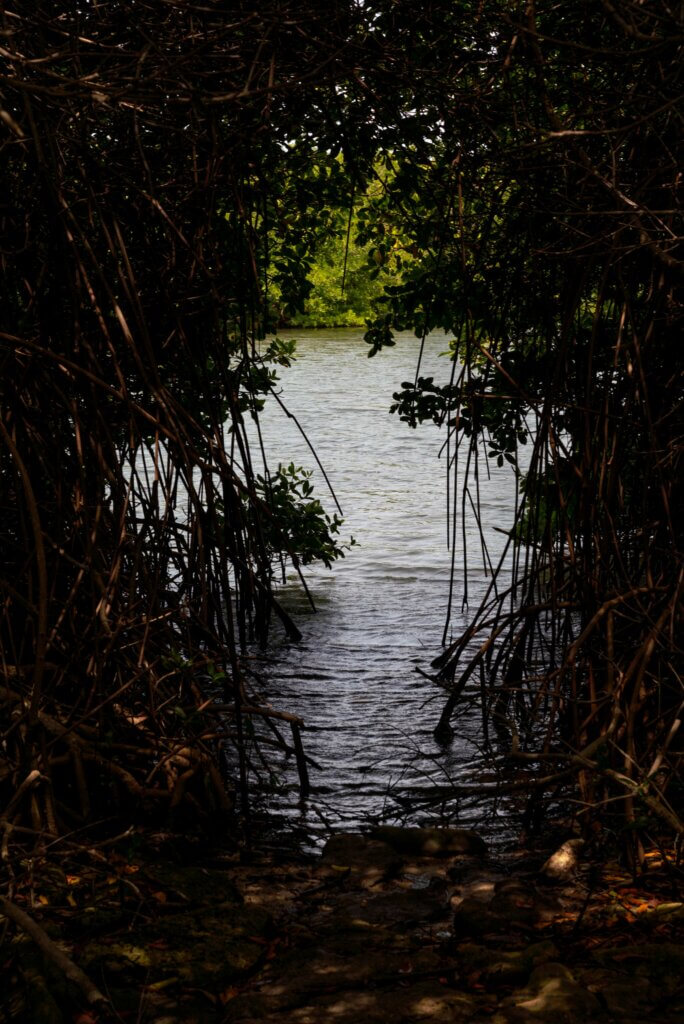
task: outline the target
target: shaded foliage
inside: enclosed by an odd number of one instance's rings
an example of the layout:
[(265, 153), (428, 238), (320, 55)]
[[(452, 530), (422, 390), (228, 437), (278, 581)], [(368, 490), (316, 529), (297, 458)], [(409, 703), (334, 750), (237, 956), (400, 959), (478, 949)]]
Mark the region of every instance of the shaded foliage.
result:
[[(277, 517), (276, 486), (263, 487), (246, 439), (245, 417), (256, 413), (275, 382), (274, 368), (292, 355), (280, 345), (259, 346), (266, 325), (264, 265), (278, 259), (282, 294), (297, 297), (304, 288), (300, 257), (320, 228), (287, 138), (312, 114), (319, 118), (308, 81), (324, 88), (343, 74), (338, 45), (353, 28), (346, 5), (329, 11), (302, 4), (286, 19), (281, 4), (259, 6), (144, 3), (79, 6), (38, 2), (3, 10), (3, 312), (0, 443), (0, 475), (2, 479), (0, 663), (4, 723), (0, 803), (8, 822), (54, 833), (87, 822), (107, 805), (120, 811), (135, 805), (200, 815), (231, 809), (234, 771), (221, 775), (222, 749), (236, 745), (243, 810), (247, 802), (248, 757), (242, 709), (258, 702), (247, 691), (239, 653), (252, 638), (265, 642), (274, 609), (292, 636), (299, 635), (271, 593), (273, 545), (261, 509)], [(312, 529), (325, 561), (337, 554), (321, 509), (308, 507), (297, 541), (300, 556)], [(212, 694), (234, 718), (228, 730), (211, 713)], [(269, 253), (263, 225), (277, 223), (278, 254)], [(284, 221), (287, 203), (296, 210), (296, 227)]]
[[(53, 829), (90, 817), (82, 759), (99, 764), (101, 791), (167, 805), (204, 807), (204, 765), (213, 764), (213, 801), (231, 804), (215, 762), (224, 738), (215, 722), (196, 732), (179, 725), (207, 703), (201, 675), (208, 661), (233, 707), (243, 803), (247, 794), (248, 756), (241, 719), (252, 712), (239, 653), (253, 635), (264, 641), (273, 612), (297, 635), (270, 590), (275, 539), (262, 510), (270, 494), (291, 514), (293, 490), (249, 452), (243, 417), (257, 414), (288, 352), (261, 342), (277, 316), (299, 316), (309, 295), (315, 255), (339, 232), (340, 212), (362, 200), (354, 230), (367, 252), (369, 277), (385, 283), (378, 313), (367, 326), (370, 353), (392, 343), (393, 330), (444, 328), (453, 334), (453, 378), (448, 390), (417, 374), (396, 396), (397, 411), (412, 424), (429, 417), (447, 424), (449, 471), (478, 516), (474, 477), (481, 451), (520, 470), (520, 506), (508, 547), (469, 629), (436, 662), (453, 689), (440, 724), (444, 734), (470, 680), (480, 682), (484, 722), (507, 729), (511, 759), (545, 767), (538, 792), (577, 778), (587, 817), (604, 804), (619, 806), (628, 831), (656, 817), (681, 834), (676, 799), (682, 701), (681, 352), (681, 12), (660, 0), (537, 7), (504, 2), (404, 4), (382, 0), (327, 5), (148, 3), (125, 5), (20, 5), (2, 14), (7, 66), (2, 73), (4, 281), (0, 441), (5, 512), (1, 529), (3, 698), (10, 717), (2, 782), (7, 818)], [(462, 513), (452, 515), (453, 558), (469, 556), (457, 544)], [(114, 757), (97, 746), (113, 735), (123, 753)], [(401, 280), (384, 276), (401, 249)], [(58, 769), (68, 776), (61, 789), (45, 782)]]
[[(617, 799), (628, 835), (658, 821), (681, 835), (680, 796), (682, 681), (682, 487), (682, 317), (681, 116), (682, 15), (661, 2), (615, 6), (607, 3), (548, 9), (500, 4), (481, 4), (472, 20), (473, 42), (455, 56), (459, 73), (449, 75), (444, 14), (439, 23), (426, 12), (424, 43), (434, 43), (434, 65), (448, 68), (439, 85), (420, 76), (412, 106), (427, 125), (441, 124), (439, 142), (426, 157), (395, 151), (394, 219), (407, 231), (405, 195), (410, 192), (419, 211), (410, 236), (422, 254), (399, 287), (388, 289), (388, 312), (377, 319), (366, 336), (373, 352), (388, 342), (394, 329), (413, 327), (418, 335), (437, 327), (453, 331), (454, 374), (447, 389), (419, 376), (395, 396), (395, 408), (410, 424), (429, 418), (448, 424), (448, 456), (455, 483), (475, 506), (478, 453), (515, 464), (520, 474), (520, 504), (508, 547), (469, 629), (434, 663), (454, 687), (439, 726), (445, 734), (471, 679), (482, 683), (485, 717), (507, 733), (513, 763), (557, 765), (543, 789), (578, 775), (586, 820)], [(468, 559), (467, 547), (458, 545), (459, 514), (453, 510), (453, 556)], [(464, 30), (453, 23), (451, 39), (465, 40)], [(390, 27), (399, 11), (385, 12)]]

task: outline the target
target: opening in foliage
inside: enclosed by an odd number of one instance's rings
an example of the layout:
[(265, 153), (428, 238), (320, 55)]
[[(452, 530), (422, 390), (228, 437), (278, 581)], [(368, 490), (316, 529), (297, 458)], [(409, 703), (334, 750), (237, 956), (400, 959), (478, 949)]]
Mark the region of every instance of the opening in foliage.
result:
[(3, 306), (0, 471), (2, 479), (0, 665), (5, 726), (0, 787), (4, 818), (18, 827), (58, 832), (135, 804), (201, 816), (232, 808), (236, 786), (246, 809), (254, 735), (245, 720), (269, 718), (278, 744), (295, 751), (307, 787), (298, 718), (283, 716), (292, 738), (277, 730), (278, 713), (254, 702), (241, 653), (252, 638), (265, 642), (273, 614), (298, 635), (270, 590), (274, 556), (305, 561), (306, 542), (337, 555), (333, 520), (319, 517), (302, 543), (297, 499), (248, 447), (244, 419), (256, 415), (288, 350), (263, 341), (277, 316), (304, 308), (314, 260), (349, 211), (347, 236), (366, 248), (368, 276), (386, 283), (366, 331), (371, 353), (391, 343), (394, 329), (447, 329), (454, 336), (452, 384), (442, 390), (421, 376), (396, 394), (396, 410), (411, 424), (434, 417), (449, 431), (449, 466), (464, 499), (452, 514), (453, 557), (464, 557), (457, 536), (487, 458), (510, 462), (519, 475), (520, 504), (511, 532), (512, 577), (493, 571), (490, 592), (464, 634), (435, 663), (453, 687), (439, 726), (444, 736), (471, 682), (481, 686), (484, 726), (504, 729), (511, 759), (535, 769), (525, 782), (535, 794), (573, 783), (586, 823), (604, 806), (615, 807), (628, 834), (663, 827), (680, 835), (682, 546), (681, 487), (682, 417), (681, 12), (664, 2), (567, 4), (549, 9), (503, 2), (403, 4), (384, 0), (326, 5), (153, 3), (69, 5), (37, 2), (3, 10)]

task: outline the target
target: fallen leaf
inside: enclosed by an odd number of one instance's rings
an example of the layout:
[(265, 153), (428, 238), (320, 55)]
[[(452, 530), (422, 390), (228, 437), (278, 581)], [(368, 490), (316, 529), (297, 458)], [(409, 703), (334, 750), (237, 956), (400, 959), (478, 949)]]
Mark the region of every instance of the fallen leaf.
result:
[(230, 1000), (236, 997), (239, 993), (239, 989), (234, 986), (230, 986), (223, 991), (219, 995), (219, 1000), (222, 1005), (226, 1005)]

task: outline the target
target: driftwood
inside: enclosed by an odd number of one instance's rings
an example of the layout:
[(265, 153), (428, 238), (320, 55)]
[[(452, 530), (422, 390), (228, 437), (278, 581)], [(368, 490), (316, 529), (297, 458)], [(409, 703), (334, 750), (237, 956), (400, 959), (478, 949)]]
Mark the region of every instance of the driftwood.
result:
[(44, 955), (67, 979), (78, 987), (89, 1004), (94, 1006), (107, 1004), (109, 1001), (85, 973), (56, 943), (51, 940), (42, 927), (22, 909), (5, 897), (0, 896), (0, 914), (12, 921), (29, 936)]

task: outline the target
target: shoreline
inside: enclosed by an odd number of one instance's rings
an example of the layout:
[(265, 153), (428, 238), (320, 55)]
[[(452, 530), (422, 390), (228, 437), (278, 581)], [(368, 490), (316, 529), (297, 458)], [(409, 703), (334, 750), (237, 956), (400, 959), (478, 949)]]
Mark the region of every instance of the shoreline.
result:
[[(531, 1024), (548, 1021), (684, 1021), (684, 905), (673, 897), (673, 885), (682, 881), (681, 867), (651, 857), (649, 871), (637, 883), (615, 863), (578, 862), (554, 881), (540, 873), (549, 850), (519, 851), (518, 856), (490, 858), (480, 841), (461, 830), (380, 829), (375, 838), (359, 833), (333, 835), (318, 858), (296, 853), (239, 850), (167, 833), (135, 832), (110, 848), (83, 847), (34, 865), (24, 881), (16, 870), (13, 897), (111, 1002), (88, 1008), (79, 992), (21, 929), (5, 937), (6, 997), (17, 1006), (24, 999), (25, 1018), (6, 1011), (3, 1020), (89, 1021), (132, 1020), (159, 1022), (317, 1024), (330, 1019), (345, 1024), (380, 1024), (490, 1020), (495, 1024)], [(416, 834), (430, 832), (432, 847), (417, 845)]]

